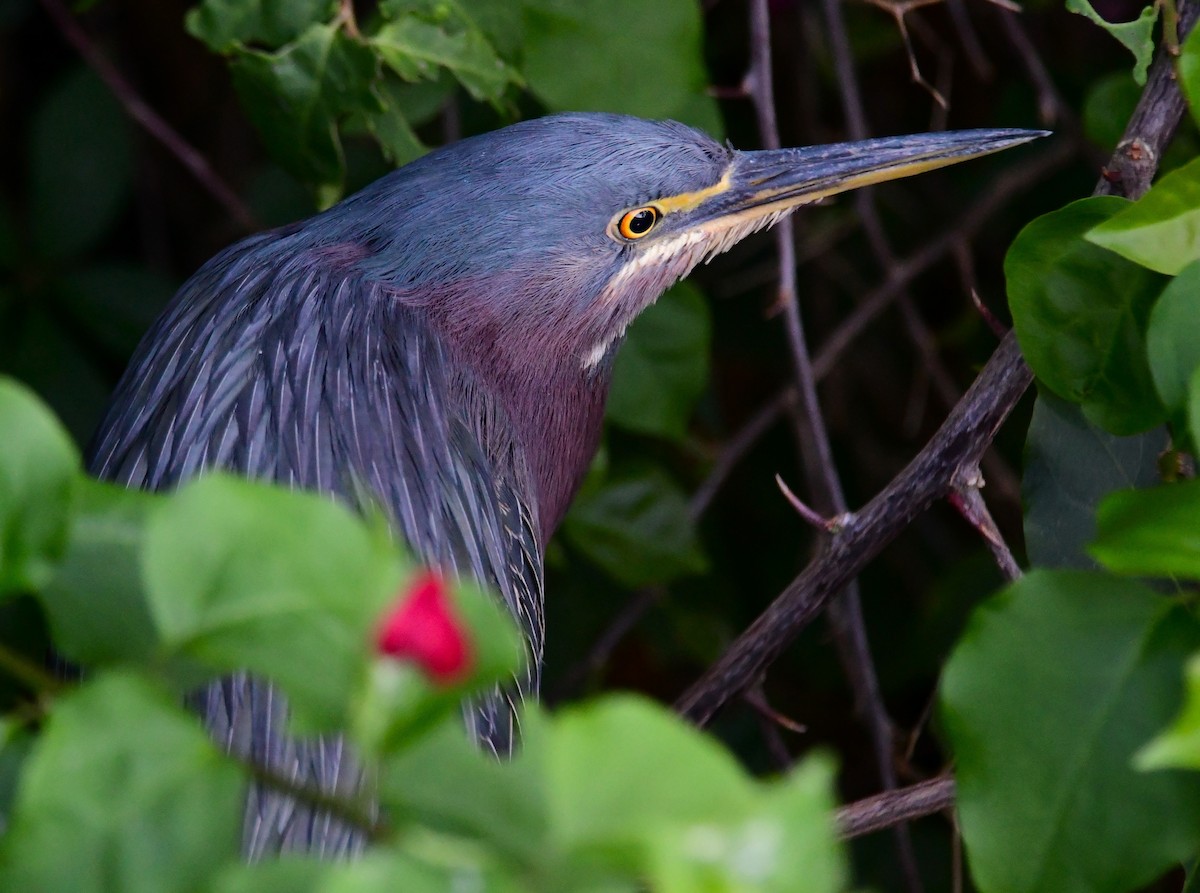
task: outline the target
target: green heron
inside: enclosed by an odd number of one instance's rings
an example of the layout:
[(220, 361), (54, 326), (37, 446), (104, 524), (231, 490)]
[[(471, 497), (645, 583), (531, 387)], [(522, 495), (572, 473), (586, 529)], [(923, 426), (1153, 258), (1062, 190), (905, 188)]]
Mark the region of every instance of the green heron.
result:
[[(1016, 130), (947, 132), (808, 148), (739, 152), (681, 124), (602, 114), (568, 114), (527, 121), (433, 151), (311, 219), (247, 238), (219, 253), (186, 282), (141, 342), (90, 448), (90, 469), (100, 477), (151, 490), (166, 489), (211, 467), (331, 494), (353, 505), (382, 505), (399, 535), (424, 562), (478, 579), (496, 590), (523, 630), (528, 647), (527, 669), (510, 687), (463, 709), (480, 744), (504, 755), (513, 744), (515, 701), (537, 693), (543, 640), (543, 553), (596, 451), (613, 360), (628, 325), (676, 280), (749, 234), (769, 226), (797, 207), (846, 190), (921, 172), (1023, 143), (1040, 134)], [(242, 675), (212, 686), (200, 704), (210, 729), (225, 746), (333, 792), (353, 790), (360, 780), (340, 740), (296, 741), (282, 734), (286, 710), (266, 683)], [(249, 798), (245, 835), (250, 856), (284, 847), (338, 854), (361, 845), (330, 818), (263, 789)]]

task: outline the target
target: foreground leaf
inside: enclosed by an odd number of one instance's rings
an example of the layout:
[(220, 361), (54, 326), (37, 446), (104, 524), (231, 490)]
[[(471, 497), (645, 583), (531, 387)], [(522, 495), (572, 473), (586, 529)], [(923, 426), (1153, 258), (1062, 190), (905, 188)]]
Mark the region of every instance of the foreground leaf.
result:
[(146, 531), (144, 573), (153, 614), (167, 654), (205, 667), (212, 675), (248, 669), (278, 682), (288, 694), (297, 721), (305, 729), (333, 729), (344, 725), (352, 694), (364, 680), (373, 654), (374, 625), (398, 588), (403, 572), (400, 557), (384, 531), (367, 527), (345, 508), (323, 497), (216, 475), (189, 484), (155, 510)]
[(11, 379), (0, 377), (0, 597), (22, 590), (36, 591), (48, 581), (65, 547), (72, 486), (79, 467), (78, 453), (70, 437), (46, 406), (27, 388)]
[(1091, 551), (1104, 565), (1119, 573), (1163, 577), (1179, 577), (1200, 581), (1200, 480), (1190, 480), (1143, 490), (1115, 492), (1103, 501), (1097, 516), (1097, 537)]
[(1200, 259), (1200, 158), (1165, 175), (1140, 199), (1099, 224), (1086, 234), (1087, 239), (1149, 269), (1169, 275), (1176, 275), (1189, 264)]
[(1014, 326), (1026, 359), (1041, 381), (1059, 396), (1082, 405), (1089, 419), (1115, 434), (1134, 434), (1165, 420), (1153, 383), (1144, 350), (1143, 334), (1151, 308), (1164, 283), (1157, 275), (1083, 239), (1084, 234), (1129, 204), (1116, 197), (1096, 197), (1078, 201), (1034, 220), (1016, 237), (1005, 259), (1004, 267)]
[(159, 641), (141, 576), (141, 554), (147, 518), (163, 497), (83, 478), (77, 484), (68, 542), (60, 567), (40, 596), (53, 634), (56, 650), (73, 662), (93, 668), (115, 662), (148, 661), (154, 657)]
[[(1200, 262), (1195, 262), (1183, 269), (1166, 287), (1152, 310), (1146, 336), (1148, 358), (1156, 387), (1164, 405), (1175, 423), (1185, 428), (1189, 385), (1193, 375), (1200, 369)], [(1200, 226), (1200, 211), (1196, 222)]]
[(15, 891), (73, 891), (77, 893), (182, 893), (203, 889), (222, 866), (238, 859), (244, 785), (241, 771), (214, 748), (196, 721), (143, 679), (123, 674), (101, 675), (61, 700), (24, 767), (11, 828), (0, 839), (0, 889)]
[(1200, 778), (1178, 773), (1141, 773), (1132, 768), (1132, 754), (1176, 713), (1180, 700), (1179, 666), (1200, 644), (1197, 620), (1165, 598), (1133, 582), (1092, 573), (1035, 571), (978, 609), (944, 673), (941, 694), (942, 716), (956, 758), (960, 821), (974, 879), (982, 892), (1117, 893), (1141, 886), (1193, 852), (1200, 829)]
[(1135, 763), (1140, 769), (1147, 770), (1176, 768), (1187, 769), (1200, 769), (1200, 655), (1194, 655), (1188, 662), (1185, 669), (1186, 689), (1186, 700), (1179, 714), (1164, 731), (1137, 753)]
[(499, 867), (491, 864), (478, 852), (461, 852), (447, 864), (419, 859), (393, 851), (375, 851), (353, 862), (338, 864), (287, 856), (277, 862), (238, 867), (225, 873), (214, 888), (214, 893), (400, 893), (445, 893), (450, 890), (468, 893), (523, 893), (527, 888), (520, 886)]

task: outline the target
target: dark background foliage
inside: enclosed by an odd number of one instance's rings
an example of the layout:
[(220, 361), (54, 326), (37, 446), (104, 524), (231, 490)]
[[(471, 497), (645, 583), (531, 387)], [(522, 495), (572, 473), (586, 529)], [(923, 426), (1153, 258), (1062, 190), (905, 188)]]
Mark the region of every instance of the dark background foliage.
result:
[[(850, 4), (844, 8), (870, 132), (881, 135), (948, 127), (1045, 126), (1057, 134), (1043, 144), (875, 190), (893, 259), (880, 261), (848, 198), (797, 215), (799, 286), (810, 346), (824, 370), (820, 398), (851, 508), (871, 497), (924, 444), (997, 340), (970, 294), (1007, 322), (1000, 261), (1024, 221), (1088, 193), (1137, 95), (1127, 53), (1101, 30), (1055, 3), (1030, 3), (1020, 16), (982, 0), (945, 0), (906, 15), (916, 61), (929, 87), (914, 82), (902, 34), (886, 5)], [(552, 704), (603, 688), (636, 688), (668, 702), (677, 696), (809, 559), (815, 537), (775, 487), (776, 472), (801, 496), (809, 492), (798, 453), (789, 351), (774, 303), (778, 270), (773, 242), (760, 235), (692, 276), (704, 299), (675, 294), (633, 336), (653, 374), (629, 373), (613, 398), (634, 407), (662, 398), (660, 374), (680, 378), (656, 431), (619, 412), (612, 420), (600, 469), (549, 556), (546, 700)], [(248, 231), (175, 157), (130, 120), (117, 97), (85, 66), (45, 8), (32, 0), (0, 0), (0, 371), (22, 378), (45, 397), (83, 445), (140, 334), (180, 283), (213, 253)], [(870, 640), (896, 735), (899, 779), (910, 782), (938, 773), (947, 759), (928, 732), (930, 702), (940, 668), (970, 609), (1001, 580), (977, 533), (946, 504), (920, 518), (860, 579)], [(312, 213), (313, 193), (273, 162), (238, 101), (227, 63), (184, 30), (182, 0), (108, 0), (78, 14), (78, 23), (142, 98), (204, 156), (265, 227)], [(757, 704), (738, 703), (722, 715), (717, 730), (753, 768), (769, 772), (816, 746), (830, 746), (842, 757), (841, 794), (848, 801), (880, 789), (874, 757), (828, 625), (816, 623), (772, 670)], [(785, 146), (848, 139), (825, 19), (818, 4), (777, 0), (770, 4), (776, 107)], [(703, 63), (726, 135), (740, 149), (761, 145), (753, 109), (742, 91), (752, 48), (747, 5), (739, 0), (703, 2)], [(498, 106), (479, 103), (444, 78), (405, 97), (421, 141), (430, 146), (554, 108), (542, 95), (512, 89)], [(985, 462), (986, 496), (1009, 543), (1021, 549), (1019, 470), (1029, 399)], [(591, 87), (617, 107), (623, 94), (667, 76), (675, 61), (622, 50), (608, 45), (607, 80)], [(916, 825), (916, 844), (932, 888), (952, 881), (949, 825), (937, 817)], [(353, 133), (346, 138), (346, 192), (367, 183), (390, 167), (373, 140)], [(36, 654), (39, 622), (31, 603), (17, 601), (0, 612), (0, 636)], [(891, 887), (896, 868), (890, 835), (860, 843), (861, 880)], [(831, 348), (870, 297), (891, 280), (904, 285), (854, 337)], [(1110, 21), (1133, 17), (1138, 6), (1113, 2), (1097, 7)], [(780, 726), (771, 710), (806, 726), (802, 734)], [(626, 37), (631, 48), (640, 41), (635, 22)], [(707, 366), (708, 382), (691, 408)]]

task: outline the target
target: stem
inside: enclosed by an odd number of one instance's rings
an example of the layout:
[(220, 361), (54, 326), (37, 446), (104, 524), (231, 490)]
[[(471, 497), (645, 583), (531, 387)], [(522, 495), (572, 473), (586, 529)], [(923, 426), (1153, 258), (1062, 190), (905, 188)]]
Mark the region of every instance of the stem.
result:
[(42, 667), (0, 642), (0, 668), (19, 681), (40, 694), (57, 694), (63, 689), (63, 682)]

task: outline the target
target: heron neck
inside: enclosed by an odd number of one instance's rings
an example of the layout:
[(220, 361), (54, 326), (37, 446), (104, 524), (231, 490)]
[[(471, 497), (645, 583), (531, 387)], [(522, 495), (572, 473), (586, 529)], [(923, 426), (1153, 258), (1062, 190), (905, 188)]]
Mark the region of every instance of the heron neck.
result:
[[(522, 317), (510, 307), (483, 302), (458, 300), (456, 295), (443, 295), (430, 301), (428, 294), (420, 301), (439, 335), (470, 375), (462, 386), (470, 423), (479, 425), (475, 432), (490, 457), (504, 456), (515, 447), (517, 471), (527, 475), (536, 496), (540, 532), (543, 547), (557, 528), (582, 482), (599, 445), (611, 370), (609, 358), (587, 370), (579, 360), (584, 351), (570, 327)], [(493, 415), (480, 405), (481, 398), (501, 408), (503, 417), (499, 424), (485, 421)]]

